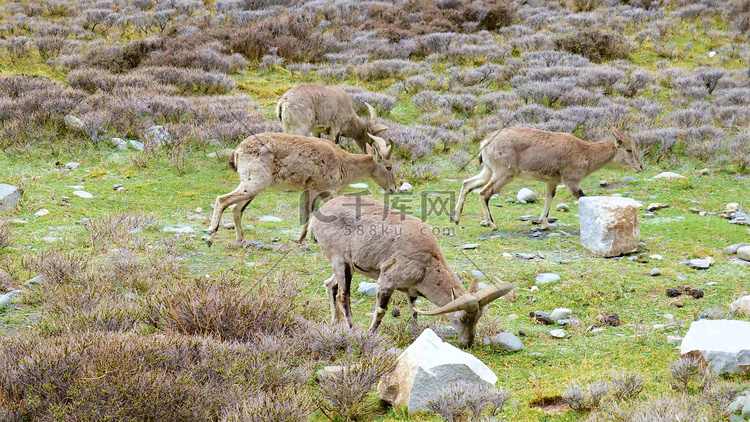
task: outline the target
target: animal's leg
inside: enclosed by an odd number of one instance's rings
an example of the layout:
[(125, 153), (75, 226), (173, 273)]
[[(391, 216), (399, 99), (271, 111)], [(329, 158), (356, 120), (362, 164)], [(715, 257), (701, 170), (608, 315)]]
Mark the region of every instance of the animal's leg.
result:
[(484, 226), (488, 226), (493, 230), (498, 229), (491, 215), (488, 203), (492, 196), (513, 179), (513, 176), (507, 175), (499, 176), (495, 173), (489, 182), (480, 192), (480, 196), (482, 200), (483, 212), (484, 220), (480, 224)]
[(335, 274), (333, 274), (329, 278), (325, 280), (323, 284), (326, 289), (328, 299), (331, 307), (332, 319), (332, 323), (339, 323), (343, 322), (343, 315), (340, 308), (337, 305), (337, 300), (338, 286)]
[(408, 296), (408, 306), (411, 317), (410, 324), (413, 332), (419, 331), (418, 330), (417, 318), (418, 314), (414, 306), (418, 296)]
[(350, 299), (352, 272), (351, 265), (339, 259), (332, 263), (338, 286), (336, 299), (339, 310), (343, 309), (343, 313), (346, 318), (350, 328), (353, 328), (353, 323)]
[(460, 221), (463, 207), (467, 194), (472, 190), (489, 182), (492, 176), (492, 170), (488, 167), (484, 166), (479, 174), (476, 175), (463, 181), (461, 190), (454, 212), (453, 220), (457, 225)]
[(580, 187), (580, 182), (575, 182), (565, 180), (567, 181), (563, 181), (566, 185), (568, 189), (576, 200), (579, 199), (585, 195), (583, 191)]
[(555, 195), (557, 187), (557, 183), (551, 182), (547, 182), (547, 189), (543, 211), (540, 217), (541, 230), (545, 230), (549, 229), (549, 224), (547, 220), (549, 213), (552, 201)]
[(299, 238), (298, 243), (302, 244), (305, 240), (307, 233), (310, 218), (310, 214), (312, 210), (313, 200), (317, 194), (308, 190), (305, 190), (302, 195), (302, 213), (301, 217), (300, 222), (302, 226), (302, 230)]
[(244, 241), (244, 237), (243, 229), (241, 223), (243, 212), (253, 199), (253, 198), (248, 199), (248, 200), (236, 203), (234, 208), (232, 212), (235, 226), (237, 242), (240, 243)]
[(374, 311), (373, 319), (369, 330), (372, 334), (376, 331), (381, 322), (383, 317), (387, 310), (388, 303), (392, 294), (393, 294), (393, 290), (384, 289), (383, 286), (388, 283), (383, 283), (383, 280), (379, 280), (378, 285), (377, 294), (376, 307)]
[(216, 199), (214, 210), (206, 241), (209, 247), (213, 244), (213, 239), (217, 231), (222, 215), (226, 208), (233, 204), (250, 200), (256, 196), (262, 191), (262, 187), (255, 186), (249, 181), (244, 181), (234, 190), (227, 194), (219, 196)]

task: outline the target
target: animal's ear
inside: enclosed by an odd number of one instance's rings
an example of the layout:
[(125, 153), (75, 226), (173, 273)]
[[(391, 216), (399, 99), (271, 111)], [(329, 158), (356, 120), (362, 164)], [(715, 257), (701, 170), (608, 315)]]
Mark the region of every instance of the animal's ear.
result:
[(370, 120), (371, 121), (376, 119), (377, 117), (376, 111), (373, 106), (368, 103), (365, 102), (366, 107), (367, 106), (369, 113), (368, 120)]
[(612, 127), (611, 131), (614, 137), (616, 146), (619, 147), (623, 144), (624, 137), (622, 133), (617, 129)]
[(365, 151), (367, 155), (373, 155), (374, 151), (373, 150), (373, 146), (372, 148), (371, 144), (365, 144)]
[(471, 284), (469, 288), (469, 293), (474, 294), (472, 293), (476, 293), (479, 289), (479, 283), (478, 279), (474, 279)]
[(376, 135), (380, 132), (381, 132), (387, 129), (387, 126), (386, 126), (382, 124), (373, 124), (375, 125), (370, 126), (369, 131), (370, 134)]

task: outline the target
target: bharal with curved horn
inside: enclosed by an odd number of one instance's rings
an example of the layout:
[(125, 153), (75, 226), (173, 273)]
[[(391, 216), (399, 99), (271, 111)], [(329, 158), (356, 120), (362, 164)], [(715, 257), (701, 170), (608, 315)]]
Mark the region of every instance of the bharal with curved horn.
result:
[[(369, 197), (342, 196), (326, 202), (315, 215), (310, 229), (333, 267), (334, 275), (324, 282), (331, 305), (333, 322), (343, 322), (344, 315), (350, 326), (353, 326), (350, 299), (352, 273), (357, 272), (378, 281), (378, 287), (375, 311), (369, 330), (374, 332), (381, 322), (392, 294), (397, 290), (407, 293), (412, 325), (416, 326), (417, 314), (428, 315), (445, 315), (456, 330), (459, 346), (471, 346), (474, 341), (476, 326), (485, 306), (514, 289), (512, 284), (500, 282), (480, 290), (476, 281), (466, 290), (445, 259), (431, 228), (420, 220)], [(413, 305), (420, 295), (436, 305), (437, 309), (430, 311), (417, 310)]]

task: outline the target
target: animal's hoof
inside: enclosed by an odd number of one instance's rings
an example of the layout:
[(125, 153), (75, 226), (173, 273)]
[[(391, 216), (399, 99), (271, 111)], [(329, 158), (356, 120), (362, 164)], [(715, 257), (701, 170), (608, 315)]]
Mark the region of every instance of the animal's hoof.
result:
[(488, 220), (481, 220), (480, 222), (480, 226), (484, 227), (488, 227), (491, 225), (486, 221)]
[(213, 245), (213, 241), (206, 239), (205, 241), (206, 243), (209, 248)]

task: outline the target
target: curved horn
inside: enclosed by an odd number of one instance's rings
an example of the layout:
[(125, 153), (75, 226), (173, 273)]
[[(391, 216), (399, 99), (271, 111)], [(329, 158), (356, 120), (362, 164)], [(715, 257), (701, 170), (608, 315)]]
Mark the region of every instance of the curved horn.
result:
[(478, 300), (474, 295), (469, 294), (465, 294), (460, 296), (447, 304), (431, 311), (422, 311), (415, 308), (416, 312), (422, 315), (432, 316), (464, 310), (470, 312), (475, 312), (479, 310), (480, 306)]
[(387, 143), (383, 138), (373, 135), (368, 133), (368, 135), (375, 145), (382, 156), (386, 159), (390, 158), (390, 156), (392, 149), (392, 144)]
[(503, 296), (511, 291), (515, 287), (509, 283), (498, 283), (484, 288), (477, 292), (472, 295), (478, 302), (479, 306), (483, 307), (498, 298)]
[(373, 106), (366, 102), (365, 103), (369, 111), (369, 115), (368, 120), (369, 121), (375, 120), (377, 117), (376, 111)]

